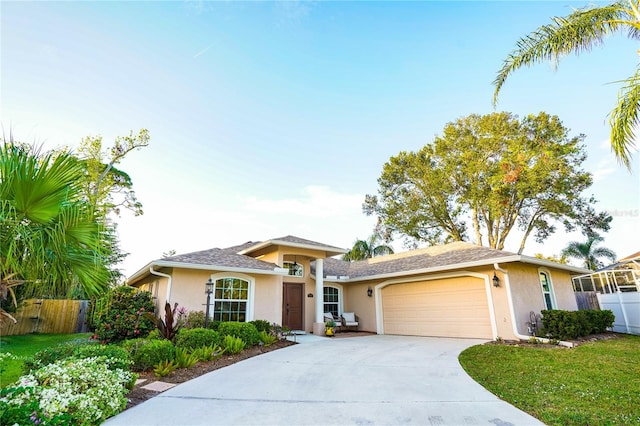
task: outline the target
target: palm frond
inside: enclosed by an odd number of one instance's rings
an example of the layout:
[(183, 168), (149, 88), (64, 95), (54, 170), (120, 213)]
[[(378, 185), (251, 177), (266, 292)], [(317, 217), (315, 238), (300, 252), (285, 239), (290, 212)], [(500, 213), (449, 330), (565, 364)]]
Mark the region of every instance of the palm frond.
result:
[[(565, 18), (557, 17), (552, 19), (553, 23), (541, 27), (518, 41), (516, 49), (509, 54), (493, 83), (495, 87), (493, 102), (496, 106), (499, 93), (509, 75), (514, 71), (525, 66), (530, 66), (536, 63), (547, 61), (552, 61), (556, 66), (560, 58), (569, 54), (579, 54), (602, 44), (606, 36), (622, 28), (622, 21), (633, 20), (632, 13), (622, 0), (607, 6), (576, 10)], [(633, 38), (637, 38), (637, 31), (629, 31), (628, 35)]]
[(620, 90), (618, 96), (618, 102), (615, 108), (611, 111), (609, 120), (611, 127), (611, 146), (619, 162), (623, 164), (630, 170), (632, 152), (635, 148), (635, 143), (637, 126), (640, 122), (639, 112), (640, 108), (640, 66), (633, 76), (624, 81), (624, 85)]

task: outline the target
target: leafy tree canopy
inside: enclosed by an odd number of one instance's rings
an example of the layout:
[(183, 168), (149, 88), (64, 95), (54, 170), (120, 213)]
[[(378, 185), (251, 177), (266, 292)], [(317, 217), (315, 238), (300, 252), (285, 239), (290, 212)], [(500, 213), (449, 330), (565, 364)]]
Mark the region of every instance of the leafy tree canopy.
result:
[(558, 117), (542, 112), (537, 115), (529, 115), (521, 119), (507, 112), (485, 115), (471, 115), (447, 124), (442, 135), (416, 152), (401, 152), (384, 165), (377, 195), (367, 195), (363, 207), (365, 214), (378, 216), (383, 235), (400, 234), (415, 241), (436, 244), (445, 242), (473, 240), (481, 246), (486, 241), (489, 247), (503, 249), (507, 237), (514, 227), (524, 232), (518, 253), (522, 252), (531, 234), (540, 243), (556, 230), (556, 225), (561, 222), (568, 232), (578, 228), (586, 234), (593, 235), (599, 230), (608, 231), (611, 217), (604, 213), (596, 213), (592, 206), (594, 199), (582, 197), (582, 193), (592, 184), (591, 175), (580, 168), (586, 157), (582, 143), (584, 135), (570, 137)]
[[(551, 61), (556, 67), (561, 57), (571, 54), (580, 54), (603, 44), (606, 37), (616, 33), (622, 33), (634, 40), (640, 39), (640, 0), (622, 0), (605, 5), (591, 6), (577, 10), (566, 17), (552, 17), (552, 23), (541, 27), (519, 40), (515, 49), (506, 57), (495, 81), (494, 104), (497, 103), (498, 95), (507, 79), (515, 70), (545, 61)], [(632, 76), (620, 82), (622, 86), (619, 91), (617, 103), (610, 114), (611, 136), (612, 149), (621, 163), (630, 168), (631, 153), (634, 148), (637, 128), (640, 123), (640, 67), (637, 67)]]

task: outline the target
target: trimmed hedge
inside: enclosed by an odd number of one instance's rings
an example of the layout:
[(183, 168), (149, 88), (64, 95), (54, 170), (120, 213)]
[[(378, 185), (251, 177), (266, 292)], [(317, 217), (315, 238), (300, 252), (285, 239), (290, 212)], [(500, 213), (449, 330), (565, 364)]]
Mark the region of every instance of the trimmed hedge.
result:
[(159, 340), (141, 339), (131, 339), (122, 342), (122, 346), (130, 355), (133, 362), (132, 370), (137, 371), (145, 371), (150, 369), (162, 361), (170, 361), (174, 359), (175, 355), (175, 349), (171, 341), (163, 339)]
[(231, 336), (239, 338), (248, 346), (255, 346), (260, 340), (258, 331), (254, 325), (250, 323), (240, 322), (222, 322), (219, 326), (218, 330), (221, 336)]
[(175, 346), (178, 348), (195, 349), (206, 346), (220, 345), (221, 341), (220, 333), (210, 329), (200, 328), (195, 328), (191, 329), (181, 329), (176, 338)]
[(543, 335), (558, 339), (573, 339), (595, 333), (600, 333), (605, 332), (607, 328), (612, 327), (615, 317), (611, 310), (603, 310), (599, 311), (593, 310), (568, 311), (562, 310), (542, 310)]
[(255, 320), (249, 322), (254, 325), (258, 331), (258, 332), (262, 332), (271, 333), (272, 329), (272, 326), (270, 322), (265, 320)]
[(109, 345), (100, 345), (94, 344), (92, 345), (87, 345), (81, 346), (75, 349), (73, 356), (80, 359), (94, 357), (104, 357), (111, 358), (109, 365), (109, 369), (119, 368), (127, 372), (132, 364), (130, 354), (125, 349), (119, 346), (111, 344)]

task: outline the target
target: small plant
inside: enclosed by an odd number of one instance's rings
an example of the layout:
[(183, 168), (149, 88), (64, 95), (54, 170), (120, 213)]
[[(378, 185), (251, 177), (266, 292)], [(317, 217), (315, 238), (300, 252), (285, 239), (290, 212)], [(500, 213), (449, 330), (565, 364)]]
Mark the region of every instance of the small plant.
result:
[(176, 348), (175, 352), (175, 356), (174, 360), (177, 368), (189, 368), (196, 364), (199, 360), (198, 356), (194, 353), (190, 353), (184, 348)]
[(274, 343), (278, 341), (278, 338), (264, 331), (260, 331), (259, 334), (260, 341), (266, 346), (269, 346)]
[(275, 323), (273, 323), (271, 327), (272, 332), (278, 339), (282, 339), (284, 338), (291, 333), (291, 331), (288, 327), (284, 326), (280, 326), (279, 324)]
[(531, 336), (528, 340), (527, 342), (530, 344), (532, 344), (537, 345), (542, 343), (542, 341), (534, 336)]
[(328, 328), (335, 328), (336, 325), (335, 321), (331, 320), (325, 323), (325, 326)]
[(498, 336), (497, 336), (495, 340), (495, 342), (500, 344), (503, 343), (504, 343), (504, 339), (502, 337)]
[(154, 373), (157, 377), (165, 377), (177, 369), (178, 367), (173, 360), (169, 361), (170, 360), (164, 360), (156, 364), (153, 369)]
[(148, 312), (145, 314), (146, 318), (153, 322), (156, 326), (161, 337), (172, 342), (175, 340), (176, 335), (185, 322), (182, 319), (186, 311), (180, 310), (178, 308), (178, 303), (175, 303), (173, 309), (167, 301), (165, 304), (165, 321)]
[(210, 361), (219, 357), (225, 352), (219, 345), (210, 345), (208, 346), (204, 346), (193, 350), (192, 353), (196, 355), (199, 361), (204, 361), (202, 362)]
[(228, 335), (240, 338), (241, 340), (245, 342), (246, 346), (251, 346), (255, 345), (260, 341), (258, 331), (254, 325), (250, 323), (238, 322), (222, 322), (219, 327), (218, 330), (221, 335), (226, 336)]
[(245, 342), (241, 339), (230, 335), (226, 335), (223, 339), (222, 345), (227, 353), (234, 354), (240, 353), (246, 346)]

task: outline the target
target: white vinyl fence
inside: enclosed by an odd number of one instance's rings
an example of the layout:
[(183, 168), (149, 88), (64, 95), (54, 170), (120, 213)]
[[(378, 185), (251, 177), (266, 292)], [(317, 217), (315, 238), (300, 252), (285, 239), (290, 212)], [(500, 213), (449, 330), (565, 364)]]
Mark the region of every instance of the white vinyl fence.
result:
[(610, 310), (615, 314), (615, 319), (613, 327), (613, 331), (623, 333), (640, 335), (640, 292), (620, 292), (605, 294), (598, 293), (597, 296), (601, 310)]

